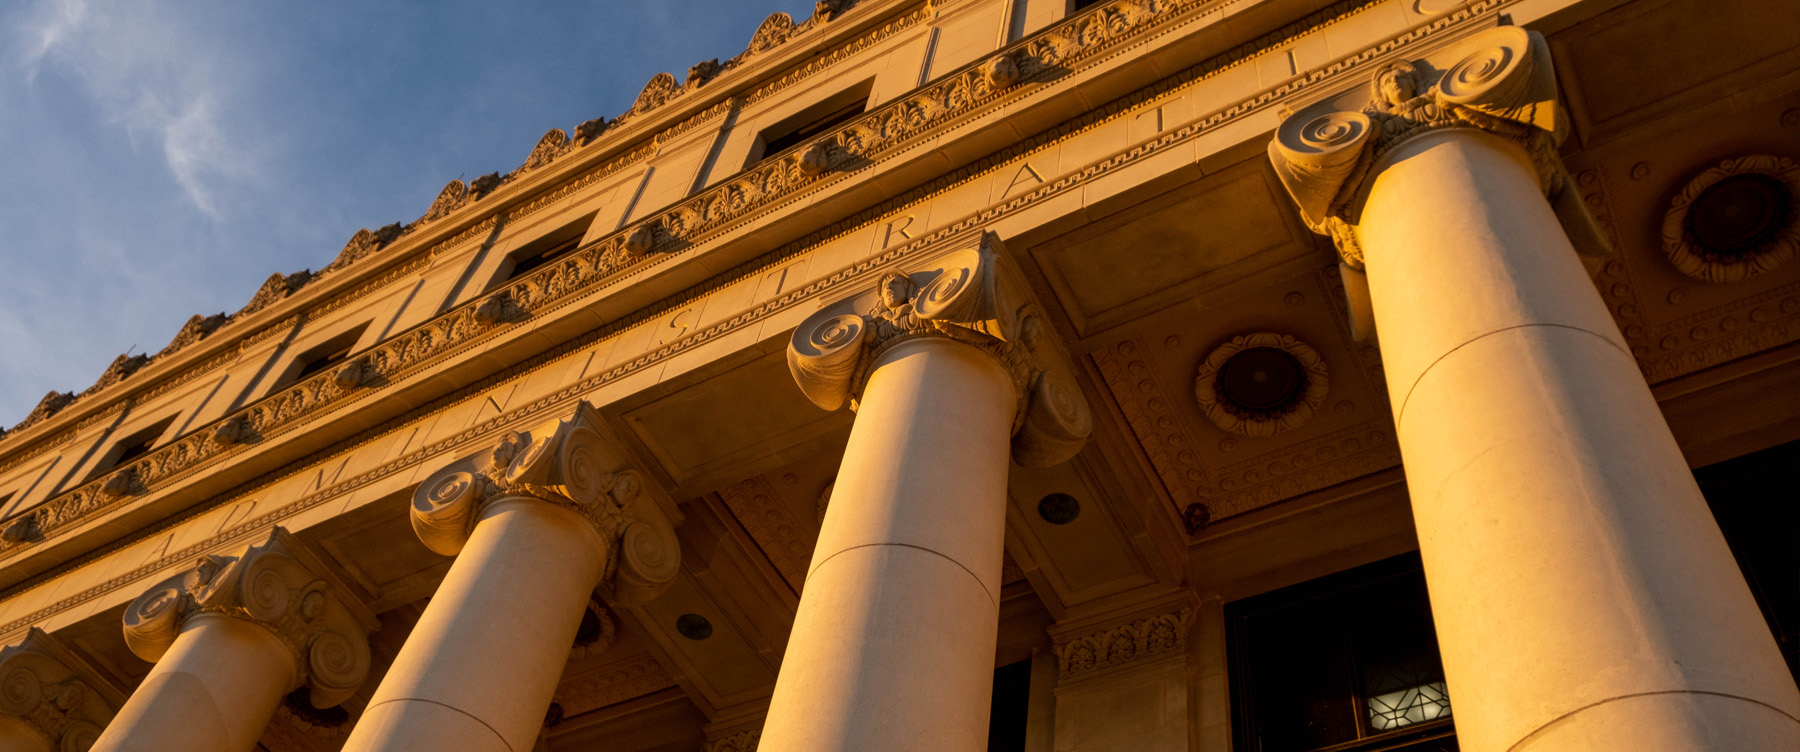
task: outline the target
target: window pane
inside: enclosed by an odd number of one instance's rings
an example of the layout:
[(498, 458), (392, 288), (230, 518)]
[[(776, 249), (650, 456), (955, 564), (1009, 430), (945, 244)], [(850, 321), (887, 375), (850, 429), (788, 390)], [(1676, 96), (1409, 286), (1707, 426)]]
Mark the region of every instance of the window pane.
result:
[(1349, 673), (1336, 614), (1319, 601), (1311, 601), (1254, 615), (1243, 620), (1243, 661), (1254, 702), (1252, 710), (1262, 752), (1297, 752), (1357, 739), (1356, 716)]

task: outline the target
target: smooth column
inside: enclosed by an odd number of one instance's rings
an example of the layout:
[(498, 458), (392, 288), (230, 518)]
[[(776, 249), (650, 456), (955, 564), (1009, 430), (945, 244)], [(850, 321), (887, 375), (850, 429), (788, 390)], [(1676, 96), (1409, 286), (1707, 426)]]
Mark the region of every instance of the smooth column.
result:
[(1725, 750), (1800, 749), (1799, 693), (1633, 357), (1561, 229), (1525, 152), (1511, 141), (1470, 129), (1449, 129), (1406, 140), (1383, 159), (1358, 226), (1408, 483), (1461, 746), (1471, 752), (1565, 750)]
[(995, 647), (1012, 419), (1018, 402), (1010, 379), (996, 358), (968, 344), (933, 336), (907, 340), (891, 347), (872, 365), (805, 586), (762, 736), (761, 748), (789, 752), (822, 752), (827, 750), (976, 752), (985, 749)]
[(508, 496), (488, 502), (467, 541), (363, 713), (344, 749), (348, 752), (434, 752), (452, 749), (468, 752), (520, 752), (531, 749), (575, 639), (586, 603), (602, 577), (608, 547), (591, 523), (572, 511), (532, 497)]
[(252, 752), (286, 693), (300, 681), (294, 652), (263, 625), (214, 612), (199, 612), (187, 618), (177, 638), (108, 725), (90, 752)]

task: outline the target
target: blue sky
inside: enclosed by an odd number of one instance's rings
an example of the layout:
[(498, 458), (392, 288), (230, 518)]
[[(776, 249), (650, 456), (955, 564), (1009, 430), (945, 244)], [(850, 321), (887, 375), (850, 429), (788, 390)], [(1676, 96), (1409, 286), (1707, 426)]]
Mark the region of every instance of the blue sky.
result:
[(19, 422), (47, 392), (85, 390), (120, 353), (159, 351), (191, 314), (236, 311), (270, 274), (325, 266), (355, 230), (417, 218), (446, 181), (517, 167), (544, 131), (626, 111), (645, 82), (659, 70), (682, 77), (691, 63), (740, 53), (762, 18), (779, 9), (802, 21), (812, 10), (810, 0), (596, 0), (588, 2), (321, 0), (13, 0), (0, 5), (0, 427)]

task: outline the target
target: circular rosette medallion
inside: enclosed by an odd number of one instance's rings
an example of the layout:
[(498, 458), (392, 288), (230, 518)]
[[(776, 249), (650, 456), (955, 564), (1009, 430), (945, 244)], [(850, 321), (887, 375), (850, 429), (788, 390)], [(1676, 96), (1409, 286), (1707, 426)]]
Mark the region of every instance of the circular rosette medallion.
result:
[(1709, 282), (1735, 282), (1769, 272), (1790, 261), (1800, 249), (1800, 212), (1796, 208), (1796, 197), (1800, 195), (1800, 161), (1768, 155), (1752, 155), (1725, 160), (1696, 176), (1672, 197), (1663, 222), (1663, 250), (1675, 268), (1688, 277)]
[(1313, 348), (1291, 336), (1267, 332), (1239, 336), (1215, 349), (1200, 365), (1195, 384), (1196, 397), (1202, 410), (1213, 423), (1230, 432), (1253, 437), (1266, 437), (1304, 425), (1322, 404), (1330, 385), (1324, 361)]

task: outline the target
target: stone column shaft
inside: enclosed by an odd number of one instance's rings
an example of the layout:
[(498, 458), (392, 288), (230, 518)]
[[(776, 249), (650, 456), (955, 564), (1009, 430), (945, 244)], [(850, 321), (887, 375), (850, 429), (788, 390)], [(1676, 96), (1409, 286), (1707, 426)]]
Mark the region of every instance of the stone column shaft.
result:
[(453, 463), (426, 480), (413, 497), (413, 527), (430, 549), (457, 557), (343, 747), (347, 752), (433, 752), (450, 749), (471, 752), (519, 752), (533, 748), (593, 592), (606, 581), (614, 603), (639, 604), (667, 587), (679, 571), (679, 548), (663, 505), (646, 493), (641, 474), (628, 464), (591, 407), (583, 404), (574, 417), (504, 437), (491, 451)]
[(1434, 59), (1390, 62), (1371, 82), (1375, 100), (1356, 111), (1357, 92), (1301, 110), (1283, 124), (1269, 153), (1309, 225), (1334, 237), (1349, 266), (1365, 268), (1460, 747), (1471, 752), (1622, 750), (1640, 751), (1800, 749), (1800, 694), (1628, 346), (1584, 270), (1571, 237), (1598, 239), (1555, 152), (1559, 114), (1549, 48), (1541, 36), (1515, 27), (1496, 27), (1467, 38)]
[(761, 748), (808, 752), (833, 750), (978, 752), (986, 749), (1010, 464), (1043, 465), (1066, 461), (1078, 451), (1092, 427), (1085, 404), (1039, 317), (1002, 261), (997, 237), (985, 233), (975, 247), (946, 254), (920, 273), (890, 272), (860, 297), (826, 306), (798, 327), (787, 355), (798, 384), (814, 403), (831, 410), (858, 396), (857, 412), (763, 730)]
[(1399, 146), (1376, 180), (1358, 226), (1449, 687), (1465, 749), (1667, 750), (1800, 748), (1800, 702), (1761, 615), (1629, 350), (1552, 213), (1526, 154), (1516, 144), (1466, 128), (1426, 134)]
[(997, 628), (1008, 467), (1008, 443), (1015, 400), (1008, 375), (992, 357), (969, 345), (939, 337), (901, 343), (878, 361), (864, 393), (824, 523), (762, 738), (762, 748), (790, 750), (984, 750)]
[(588, 602), (606, 564), (607, 544), (578, 514), (528, 497), (512, 497), (490, 504), (363, 713), (346, 750), (425, 751), (453, 749), (476, 752), (530, 749), (544, 718)]
[(285, 694), (296, 684), (298, 671), (292, 651), (270, 631), (256, 624), (217, 613), (200, 613), (191, 618), (163, 657), (159, 659), (92, 749), (101, 752), (252, 752)]
[(155, 665), (93, 745), (95, 752), (249, 752), (256, 749), (264, 729), (287, 694), (304, 686), (307, 700), (317, 707), (332, 707), (358, 690), (369, 668), (368, 635), (376, 621), (306, 548), (279, 527), (268, 538), (233, 557), (203, 556), (192, 569), (153, 586), (129, 605), (124, 618), (125, 640), (134, 653)]

